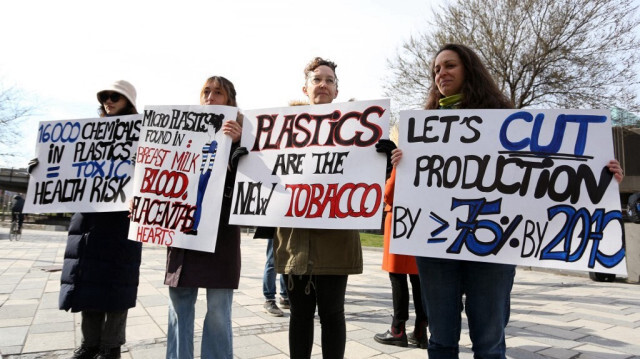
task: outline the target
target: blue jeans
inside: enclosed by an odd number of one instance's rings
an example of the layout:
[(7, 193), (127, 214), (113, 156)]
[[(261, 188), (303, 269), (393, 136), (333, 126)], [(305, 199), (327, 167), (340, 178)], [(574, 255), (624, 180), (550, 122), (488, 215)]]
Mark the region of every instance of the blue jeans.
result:
[(505, 335), (505, 328), (509, 320), (510, 312), (510, 296), (515, 274), (515, 266), (511, 265), (421, 257), (416, 257), (420, 278), (424, 304), (427, 310), (431, 335), (429, 339), (428, 354), (430, 359), (443, 359), (458, 358), (461, 326), (462, 294), (466, 295), (465, 309), (467, 315), (474, 359), (504, 359), (506, 354)]
[[(277, 274), (275, 269), (275, 265), (273, 249), (273, 239), (267, 239), (266, 260), (263, 277), (263, 293), (266, 300), (275, 300), (276, 288), (276, 278)], [(284, 277), (281, 273), (280, 278), (280, 296), (285, 299), (289, 298), (288, 297)]]
[[(233, 358), (231, 312), (233, 297), (233, 289), (205, 289), (207, 293), (207, 312), (204, 320), (201, 351), (201, 359), (216, 358)], [(189, 359), (194, 357), (194, 328), (195, 306), (198, 288), (169, 287), (169, 297), (170, 295), (166, 359)]]

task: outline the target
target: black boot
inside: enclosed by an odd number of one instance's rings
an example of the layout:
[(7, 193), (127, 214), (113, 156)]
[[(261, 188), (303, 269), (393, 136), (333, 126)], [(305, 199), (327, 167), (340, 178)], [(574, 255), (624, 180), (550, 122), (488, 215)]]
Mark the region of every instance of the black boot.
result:
[(118, 347), (108, 348), (102, 348), (100, 349), (100, 353), (94, 358), (96, 359), (120, 359), (121, 357), (121, 348), (119, 345)]
[(401, 322), (396, 325), (392, 325), (391, 328), (384, 333), (375, 335), (374, 340), (379, 343), (387, 345), (394, 345), (403, 347), (407, 347), (408, 345), (407, 337), (404, 322)]
[(428, 349), (428, 339), (427, 320), (416, 322), (415, 327), (413, 332), (409, 334), (407, 338), (408, 342), (422, 349)]
[(74, 354), (72, 358), (73, 359), (93, 359), (95, 356), (99, 351), (99, 347), (97, 346), (93, 347), (87, 346), (83, 343), (81, 346), (74, 350)]

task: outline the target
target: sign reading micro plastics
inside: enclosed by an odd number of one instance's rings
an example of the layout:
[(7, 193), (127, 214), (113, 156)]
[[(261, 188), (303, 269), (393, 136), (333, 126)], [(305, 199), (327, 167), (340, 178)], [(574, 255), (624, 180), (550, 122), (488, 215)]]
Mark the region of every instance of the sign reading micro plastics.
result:
[(32, 171), (28, 187), (24, 211), (28, 213), (86, 212), (127, 211), (127, 201), (132, 191), (132, 182), (133, 164), (132, 160), (137, 144), (141, 121), (141, 114), (100, 118), (57, 121), (44, 121), (39, 123), (36, 149), (38, 164)]
[(231, 144), (231, 139), (221, 131), (224, 121), (236, 120), (238, 108), (225, 106), (146, 106), (144, 112), (143, 125), (137, 150), (129, 239), (142, 242), (209, 252), (214, 252)]
[(614, 157), (609, 112), (600, 110), (435, 110), (433, 111), (401, 111), (399, 146), (404, 153), (397, 170), (391, 252), (411, 255), (612, 273), (626, 274), (623, 227), (617, 183), (606, 165)]
[(230, 223), (247, 225), (310, 228), (354, 229), (380, 228), (381, 221), (386, 161), (385, 154), (376, 152), (375, 145), (382, 138), (388, 138), (389, 100), (380, 100), (307, 106), (296, 106), (271, 109), (246, 111), (241, 143), (250, 153), (240, 159), (234, 192)]

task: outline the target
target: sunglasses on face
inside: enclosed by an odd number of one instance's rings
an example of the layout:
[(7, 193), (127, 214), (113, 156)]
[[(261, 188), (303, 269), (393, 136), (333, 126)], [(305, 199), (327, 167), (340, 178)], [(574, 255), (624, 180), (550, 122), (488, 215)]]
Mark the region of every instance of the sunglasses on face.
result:
[(100, 92), (99, 99), (101, 103), (103, 103), (107, 101), (107, 99), (110, 99), (112, 103), (115, 103), (119, 101), (122, 95), (116, 92), (106, 93), (108, 92), (102, 92), (101, 94)]

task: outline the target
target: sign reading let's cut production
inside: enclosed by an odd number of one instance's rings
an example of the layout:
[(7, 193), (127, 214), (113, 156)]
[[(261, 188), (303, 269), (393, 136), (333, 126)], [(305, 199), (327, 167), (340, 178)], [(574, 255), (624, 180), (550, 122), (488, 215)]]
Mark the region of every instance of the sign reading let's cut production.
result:
[(428, 111), (401, 111), (399, 146), (404, 153), (397, 169), (393, 210), (393, 228), (390, 251), (399, 254), (622, 274), (626, 274), (625, 251), (618, 185), (606, 165), (614, 157), (609, 111), (599, 110), (432, 110)]

